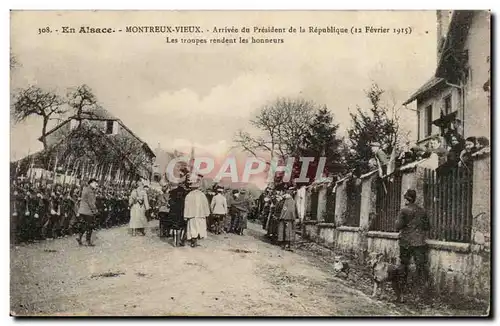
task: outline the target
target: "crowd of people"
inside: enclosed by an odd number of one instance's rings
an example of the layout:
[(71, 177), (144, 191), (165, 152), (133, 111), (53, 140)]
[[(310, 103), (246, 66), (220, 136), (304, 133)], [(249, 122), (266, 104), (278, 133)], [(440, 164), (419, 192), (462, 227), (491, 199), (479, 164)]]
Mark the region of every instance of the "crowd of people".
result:
[(158, 199), (158, 214), (160, 226), (160, 237), (172, 237), (174, 246), (184, 246), (187, 240), (193, 248), (198, 246), (197, 240), (207, 236), (207, 231), (214, 234), (233, 233), (241, 236), (247, 227), (248, 218), (252, 211), (253, 201), (247, 194), (245, 190), (234, 190), (218, 186), (205, 191), (201, 191), (197, 182), (190, 183), (171, 183), (162, 188), (162, 193)]
[(291, 250), (295, 240), (295, 225), (298, 214), (295, 199), (295, 188), (291, 187), (286, 188), (282, 186), (274, 188), (267, 187), (257, 201), (256, 213), (260, 218), (263, 229), (267, 231), (266, 236), (274, 243), (279, 245), (286, 250)]

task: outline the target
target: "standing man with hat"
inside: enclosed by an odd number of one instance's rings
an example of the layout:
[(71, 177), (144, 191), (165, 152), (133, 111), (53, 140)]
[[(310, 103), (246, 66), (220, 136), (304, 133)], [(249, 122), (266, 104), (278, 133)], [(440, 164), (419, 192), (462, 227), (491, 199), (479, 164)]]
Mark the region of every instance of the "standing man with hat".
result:
[(215, 226), (215, 230), (216, 234), (221, 234), (223, 230), (224, 220), (225, 217), (228, 212), (228, 208), (227, 201), (225, 197), (222, 193), (223, 193), (224, 189), (218, 186), (217, 191), (217, 195), (212, 198), (211, 205), (211, 210), (214, 217)]
[(410, 262), (413, 257), (416, 265), (418, 278), (421, 287), (427, 290), (428, 283), (427, 258), (426, 236), (430, 226), (429, 220), (425, 210), (416, 204), (416, 191), (412, 189), (408, 189), (404, 196), (406, 205), (400, 212), (396, 226), (400, 236), (399, 238), (400, 256), (401, 264), (404, 269), (404, 283), (406, 286)]
[(81, 226), (79, 234), (77, 241), (79, 245), (82, 245), (82, 238), (85, 233), (86, 235), (86, 241), (88, 246), (95, 246), (91, 241), (92, 231), (94, 227), (95, 219), (98, 212), (96, 204), (96, 189), (98, 185), (97, 180), (92, 178), (88, 182), (88, 186), (85, 187), (82, 192), (79, 210), (78, 211), (81, 222)]

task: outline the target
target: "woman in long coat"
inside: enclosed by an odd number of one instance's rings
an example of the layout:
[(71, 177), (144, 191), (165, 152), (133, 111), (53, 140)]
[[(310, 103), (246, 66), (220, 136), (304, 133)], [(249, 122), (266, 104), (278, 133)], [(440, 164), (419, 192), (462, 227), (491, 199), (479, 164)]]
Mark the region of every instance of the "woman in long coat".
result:
[(149, 203), (147, 194), (143, 187), (142, 182), (138, 182), (136, 189), (132, 190), (131, 194), (129, 198), (130, 215), (130, 219), (129, 226), (134, 237), (139, 231), (141, 235), (145, 236), (145, 229), (148, 223), (146, 216), (146, 212), (149, 208)]
[(290, 189), (285, 195), (280, 214), (277, 220), (277, 240), (279, 244), (281, 244), (283, 249), (291, 249), (291, 246), (295, 239), (295, 228), (294, 224), (297, 216), (296, 209), (296, 205), (295, 201), (293, 197), (293, 189)]

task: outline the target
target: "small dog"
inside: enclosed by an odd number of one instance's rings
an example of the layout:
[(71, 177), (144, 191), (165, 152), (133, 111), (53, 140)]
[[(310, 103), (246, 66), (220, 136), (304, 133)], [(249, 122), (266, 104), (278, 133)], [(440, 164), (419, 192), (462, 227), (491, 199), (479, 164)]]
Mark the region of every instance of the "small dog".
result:
[(346, 277), (344, 278), (348, 278), (350, 268), (348, 262), (344, 260), (339, 256), (336, 256), (334, 259), (334, 268), (335, 274), (339, 275), (342, 274)]
[(401, 303), (403, 300), (403, 293), (404, 271), (403, 266), (396, 265), (386, 262), (381, 261), (383, 254), (374, 252), (369, 254), (369, 263), (372, 271), (372, 275), (374, 283), (373, 288), (373, 292), (372, 296), (376, 297), (378, 288), (380, 287), (382, 292), (384, 289), (384, 284), (387, 282), (391, 282), (392, 287), (396, 295), (396, 301)]

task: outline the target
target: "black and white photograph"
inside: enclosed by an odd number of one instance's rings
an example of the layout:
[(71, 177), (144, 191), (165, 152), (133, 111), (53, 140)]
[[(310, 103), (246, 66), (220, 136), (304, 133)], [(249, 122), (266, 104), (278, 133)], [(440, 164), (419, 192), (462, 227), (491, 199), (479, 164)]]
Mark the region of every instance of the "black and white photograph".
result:
[(28, 317), (486, 317), (490, 316), (492, 274), (491, 157), (491, 45), (492, 13), (488, 10), (219, 10), (10, 10), (10, 145), (10, 263), (10, 317)]

